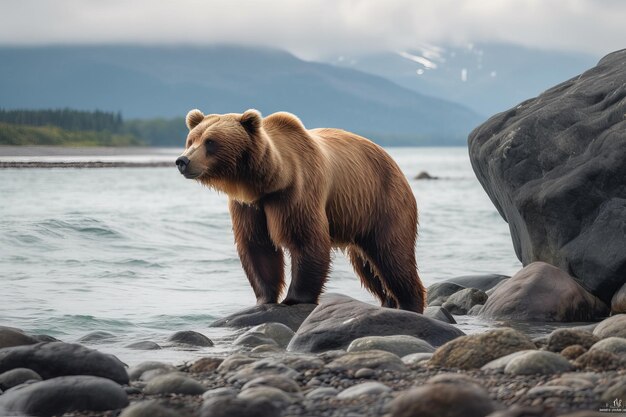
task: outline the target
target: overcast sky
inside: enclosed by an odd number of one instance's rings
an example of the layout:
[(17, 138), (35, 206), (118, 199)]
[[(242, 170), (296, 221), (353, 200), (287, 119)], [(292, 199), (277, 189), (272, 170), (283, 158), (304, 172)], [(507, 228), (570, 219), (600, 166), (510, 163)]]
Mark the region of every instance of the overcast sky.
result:
[(267, 46), (286, 49), (303, 58), (313, 59), (340, 54), (354, 54), (373, 51), (409, 49), (418, 44), (461, 45), (469, 43), (508, 42), (530, 47), (581, 52), (598, 56), (626, 47), (626, 0), (309, 0), (176, 0), (0, 0), (0, 45), (31, 45), (69, 43), (119, 43), (166, 44), (185, 43), (203, 44), (228, 43)]

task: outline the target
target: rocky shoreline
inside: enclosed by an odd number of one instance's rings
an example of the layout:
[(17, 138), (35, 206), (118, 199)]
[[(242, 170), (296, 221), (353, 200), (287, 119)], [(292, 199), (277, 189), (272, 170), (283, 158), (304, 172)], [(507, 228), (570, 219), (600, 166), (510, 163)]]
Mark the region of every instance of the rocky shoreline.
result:
[(91, 161), (69, 162), (56, 162), (34, 161), (0, 161), (0, 169), (15, 168), (15, 169), (44, 168), (120, 168), (135, 168), (158, 167), (172, 167), (174, 166), (173, 162), (165, 162), (161, 161), (155, 162), (130, 162), (114, 161), (110, 162), (106, 161)]
[[(0, 411), (0, 415), (141, 417), (176, 416), (203, 417), (346, 416), (492, 416), (599, 416), (601, 409), (615, 414), (626, 405), (626, 315), (614, 315), (596, 325), (557, 329), (548, 336), (532, 339), (519, 331), (504, 327), (466, 336), (453, 325), (454, 319), (443, 307), (431, 306), (424, 315), (368, 305), (342, 295), (329, 295), (317, 306), (254, 306), (214, 324), (240, 327), (239, 336), (232, 343), (238, 352), (225, 356), (206, 356), (192, 363), (174, 365), (157, 362), (144, 362), (128, 369), (118, 358), (77, 344), (64, 343), (45, 336), (28, 335), (18, 329), (0, 326)], [(211, 346), (213, 342), (195, 331), (182, 331), (171, 336), (170, 341), (189, 348)]]

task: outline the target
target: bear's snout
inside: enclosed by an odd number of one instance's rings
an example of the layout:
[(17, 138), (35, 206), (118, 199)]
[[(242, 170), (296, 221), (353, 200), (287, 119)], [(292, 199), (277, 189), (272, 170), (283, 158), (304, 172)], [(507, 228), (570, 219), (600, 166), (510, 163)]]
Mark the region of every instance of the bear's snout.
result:
[(177, 166), (180, 173), (184, 175), (187, 169), (190, 162), (190, 161), (186, 156), (182, 156), (177, 158), (176, 162), (176, 166)]

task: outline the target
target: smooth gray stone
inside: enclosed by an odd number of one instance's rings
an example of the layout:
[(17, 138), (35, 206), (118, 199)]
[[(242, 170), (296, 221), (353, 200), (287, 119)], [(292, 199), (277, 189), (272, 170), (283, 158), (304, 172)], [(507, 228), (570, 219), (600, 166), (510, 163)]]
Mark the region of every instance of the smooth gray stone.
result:
[(491, 289), (497, 285), (504, 280), (508, 279), (509, 276), (497, 274), (485, 274), (481, 275), (468, 275), (451, 278), (446, 280), (446, 282), (454, 283), (467, 288), (475, 288), (481, 290), (485, 292)]
[(626, 355), (626, 338), (620, 337), (609, 337), (599, 341), (592, 346), (591, 346), (590, 350), (601, 350), (613, 353), (622, 356)]
[(2, 348), (18, 346), (26, 345), (30, 345), (38, 343), (36, 339), (23, 333), (23, 331), (19, 329), (4, 326), (0, 326), (0, 349)]
[(392, 336), (369, 336), (353, 340), (348, 347), (347, 352), (353, 352), (371, 350), (380, 350), (390, 352), (400, 357), (415, 353), (431, 353), (435, 351), (435, 348), (423, 340), (411, 336), (403, 335), (394, 335)]
[(325, 366), (332, 370), (349, 370), (356, 371), (362, 368), (369, 368), (374, 370), (403, 371), (407, 370), (406, 366), (398, 356), (392, 353), (378, 350), (369, 350), (358, 352), (351, 352), (337, 358)]
[(150, 401), (142, 401), (133, 404), (123, 410), (119, 417), (180, 417), (179, 413), (162, 405), (157, 401), (152, 400)]
[(281, 390), (287, 393), (299, 393), (300, 389), (297, 383), (292, 379), (282, 375), (266, 375), (254, 379), (246, 383), (241, 387), (242, 391), (248, 389), (262, 386), (266, 386), (276, 388)]
[(319, 305), (302, 324), (288, 346), (287, 351), (315, 353), (335, 349), (346, 349), (353, 340), (361, 337), (372, 336), (410, 335), (424, 340), (433, 346), (438, 346), (464, 334), (461, 330), (451, 325), (425, 316), (421, 314), (397, 309), (384, 308), (368, 304), (343, 295), (327, 295)]
[(425, 362), (431, 359), (433, 355), (433, 353), (414, 353), (402, 357), (401, 359), (403, 363), (404, 363), (408, 366), (414, 365), (418, 364), (422, 362)]
[(289, 306), (282, 304), (263, 304), (244, 309), (221, 319), (217, 320), (211, 324), (211, 327), (244, 327), (260, 325), (266, 323), (280, 323), (285, 325), (294, 331), (296, 331), (302, 323), (317, 306), (314, 304), (301, 304)]
[(158, 350), (162, 349), (161, 346), (154, 342), (150, 341), (138, 341), (140, 342), (135, 342), (125, 346), (126, 348), (136, 350)]
[(204, 401), (203, 405), (200, 411), (200, 417), (281, 417), (283, 407), (276, 407), (269, 399), (260, 398), (249, 399), (234, 398), (227, 396), (218, 396)]
[(445, 323), (454, 324), (458, 323), (456, 321), (450, 312), (441, 306), (427, 306), (424, 311), (424, 316), (438, 320)]
[(537, 261), (547, 262), (571, 274), (581, 285), (608, 305), (612, 297), (624, 283), (626, 260), (624, 222), (626, 218), (626, 193), (623, 180), (626, 176), (626, 130), (623, 123), (626, 110), (626, 48), (601, 58), (597, 66), (503, 112), (492, 117), (472, 132), (468, 138), (470, 160), (476, 176), (510, 229), (515, 251), (524, 266)]
[(392, 391), (391, 388), (379, 382), (365, 382), (353, 386), (346, 389), (342, 391), (337, 395), (337, 399), (343, 400), (357, 398), (363, 396), (367, 396), (378, 395)]
[(271, 322), (269, 323), (265, 323), (254, 327), (245, 333), (256, 333), (261, 334), (266, 337), (272, 339), (279, 347), (285, 348), (296, 333), (292, 329), (284, 324), (280, 323), (275, 323)]
[(255, 347), (263, 345), (272, 345), (278, 346), (274, 340), (259, 333), (253, 333), (247, 332), (236, 338), (232, 345), (238, 346)]
[(0, 349), (0, 373), (11, 369), (20, 368), (29, 368), (36, 372), (45, 379), (68, 375), (88, 375), (108, 378), (121, 384), (127, 384), (129, 380), (124, 364), (113, 355), (106, 354), (79, 345), (60, 342), (52, 342), (48, 343), (40, 343), (33, 345), (12, 347)]
[(165, 369), (169, 372), (177, 371), (175, 367), (171, 365), (156, 361), (145, 361), (131, 368), (128, 373), (130, 380), (136, 380), (140, 379), (143, 374), (147, 371), (158, 369)]
[(95, 331), (85, 335), (78, 339), (78, 343), (100, 343), (114, 340), (118, 337), (110, 332), (102, 331)]
[(126, 392), (117, 383), (105, 378), (89, 376), (65, 376), (42, 381), (9, 391), (0, 396), (0, 416), (2, 412), (13, 413), (23, 413), (28, 415), (45, 416), (59, 415), (69, 412), (82, 410), (97, 411), (102, 411), (119, 409), (128, 405), (128, 398)]
[(202, 396), (203, 400), (208, 400), (212, 398), (220, 397), (224, 396), (225, 397), (232, 397), (232, 398), (236, 397), (239, 392), (237, 389), (230, 387), (222, 387), (214, 389), (204, 392)]
[(586, 349), (588, 349), (597, 342), (600, 341), (598, 337), (594, 336), (591, 332), (580, 330), (564, 328), (560, 328), (553, 331), (548, 337), (546, 349), (553, 352), (560, 352), (568, 346), (579, 345)]
[(305, 395), (306, 399), (315, 400), (327, 397), (332, 397), (336, 396), (339, 392), (336, 388), (328, 387), (322, 387), (314, 389)]
[(489, 362), (481, 367), (482, 370), (491, 370), (504, 371), (505, 367), (515, 358), (533, 350), (521, 350), (523, 351), (518, 351), (496, 359)]
[(207, 390), (204, 386), (194, 379), (176, 372), (166, 374), (157, 376), (149, 380), (143, 391), (146, 394), (171, 394), (194, 395), (202, 395)]
[(488, 297), (484, 291), (474, 288), (466, 288), (450, 296), (443, 305), (442, 307), (453, 314), (462, 315), (466, 315), (471, 308), (476, 305), (483, 304), (487, 301)]
[(588, 292), (569, 275), (560, 269), (543, 262), (534, 262), (521, 270), (497, 288), (487, 300), (480, 313), (480, 317), (498, 320), (513, 320), (555, 322), (566, 322), (589, 321), (599, 317), (605, 317), (609, 311), (607, 306), (599, 299)]
[(611, 314), (619, 314), (626, 313), (626, 283), (620, 287), (620, 288), (613, 296), (611, 300)]
[(451, 295), (465, 288), (464, 286), (454, 283), (446, 281), (438, 282), (428, 287), (427, 292), (427, 305), (432, 306), (439, 306), (443, 304), (447, 299)]
[(180, 331), (175, 333), (168, 338), (168, 341), (183, 345), (193, 346), (200, 347), (211, 347), (215, 345), (209, 338), (202, 334), (194, 331), (186, 330), (188, 331)]
[(556, 373), (568, 372), (574, 369), (573, 365), (566, 359), (562, 356), (556, 353), (545, 351), (531, 351), (515, 357), (505, 367), (503, 372), (516, 375), (524, 375), (539, 374), (548, 375)]
[(281, 389), (267, 386), (257, 386), (243, 390), (238, 394), (237, 398), (248, 401), (260, 399), (267, 400), (278, 407), (285, 407), (295, 402), (295, 398), (291, 396)]
[(474, 384), (444, 383), (426, 384), (403, 392), (390, 403), (390, 417), (439, 417), (443, 416), (458, 417), (484, 417), (496, 409), (486, 391)]
[(40, 381), (42, 380), (41, 376), (32, 370), (27, 368), (16, 368), (0, 374), (0, 389), (5, 391), (11, 388), (31, 380)]
[(606, 319), (601, 322), (594, 328), (593, 333), (596, 336), (600, 338), (615, 337), (621, 337), (626, 338), (626, 314), (617, 314), (619, 315), (612, 316)]

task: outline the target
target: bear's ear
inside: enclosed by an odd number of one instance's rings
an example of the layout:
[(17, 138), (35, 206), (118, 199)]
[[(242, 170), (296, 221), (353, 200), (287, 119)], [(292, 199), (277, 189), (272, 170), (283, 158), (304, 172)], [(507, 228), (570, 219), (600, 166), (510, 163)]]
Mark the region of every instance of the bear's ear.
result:
[(241, 117), (240, 122), (245, 129), (250, 133), (254, 133), (261, 128), (262, 121), (262, 117), (259, 111), (254, 109), (250, 109), (243, 113)]
[(197, 109), (192, 109), (194, 110), (189, 111), (186, 117), (186, 126), (187, 126), (189, 130), (191, 130), (204, 120), (204, 115), (201, 111)]

